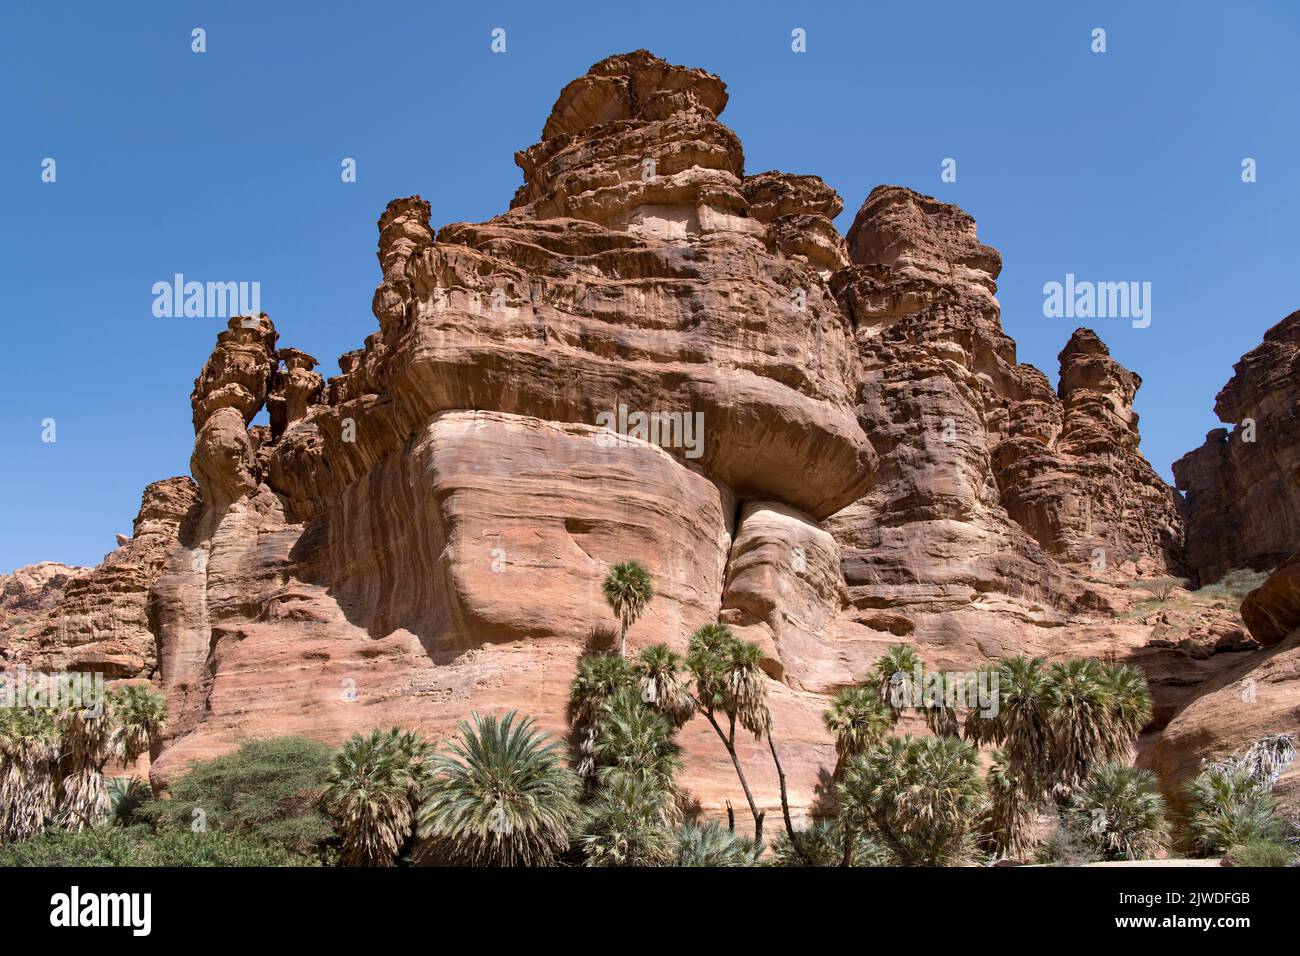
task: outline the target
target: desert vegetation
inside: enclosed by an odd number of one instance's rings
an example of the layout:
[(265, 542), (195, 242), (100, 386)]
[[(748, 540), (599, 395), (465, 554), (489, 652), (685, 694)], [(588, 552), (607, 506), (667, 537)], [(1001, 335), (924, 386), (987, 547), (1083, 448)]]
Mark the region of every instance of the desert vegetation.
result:
[[(1061, 864), (1146, 858), (1166, 853), (1227, 857), (1234, 865), (1288, 865), (1296, 860), (1297, 828), (1281, 817), (1271, 787), (1296, 754), (1290, 735), (1268, 737), (1204, 770), (1186, 785), (1181, 811), (1171, 814), (1152, 774), (1133, 766), (1133, 743), (1151, 716), (1151, 698), (1140, 670), (1093, 660), (1007, 657), (970, 676), (933, 673), (910, 643), (898, 642), (881, 655), (862, 684), (840, 688), (829, 700), (823, 717), (836, 749), (824, 806), (804, 828), (793, 824), (760, 646), (739, 639), (724, 625), (706, 622), (687, 637), (684, 656), (659, 643), (628, 655), (627, 636), (654, 597), (653, 582), (635, 561), (612, 568), (603, 590), (620, 625), (617, 648), (580, 656), (570, 686), (568, 739), (549, 735), (523, 714), (473, 714), (441, 745), (396, 726), (355, 735), (336, 749), (298, 736), (246, 741), (234, 754), (194, 762), (158, 795), (140, 778), (105, 776), (113, 760), (126, 767), (157, 743), (167, 718), (161, 697), (147, 686), (116, 688), (98, 712), (24, 708), (0, 711), (0, 865), (332, 865), (380, 867), (421, 863), (492, 866), (948, 866), (1014, 860)], [(725, 820), (705, 818), (680, 778), (684, 759), (678, 734), (690, 721), (702, 721), (731, 766), (749, 817), (743, 823), (728, 800)], [(737, 735), (749, 735), (772, 760), (780, 785), (781, 824), (772, 838), (748, 778), (754, 747), (737, 747)]]
[(102, 700), (82, 706), (0, 708), (0, 843), (18, 842), (50, 828), (75, 832), (105, 823), (113, 813), (106, 769), (113, 760), (129, 766), (158, 739), (165, 724), (165, 709), (161, 696), (148, 687), (129, 686), (108, 692)]
[(1201, 617), (1215, 610), (1225, 609), (1231, 612), (1238, 612), (1247, 594), (1259, 587), (1269, 577), (1269, 572), (1240, 568), (1228, 571), (1216, 580), (1195, 589), (1188, 579), (1172, 576), (1162, 576), (1134, 579), (1126, 585), (1133, 594), (1133, 601), (1123, 616), (1128, 619), (1146, 619), (1154, 613), (1163, 612), (1170, 623), (1165, 627), (1166, 635), (1173, 638), (1181, 638), (1194, 628)]

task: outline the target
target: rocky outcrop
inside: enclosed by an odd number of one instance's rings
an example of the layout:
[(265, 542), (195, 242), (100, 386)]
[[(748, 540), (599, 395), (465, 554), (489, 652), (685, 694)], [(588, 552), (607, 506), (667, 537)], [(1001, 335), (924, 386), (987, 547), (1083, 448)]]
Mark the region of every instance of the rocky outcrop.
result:
[[(1267, 735), (1296, 732), (1300, 719), (1300, 634), (1292, 634), (1287, 640), (1260, 653), (1235, 655), (1234, 665), (1211, 678), (1161, 732), (1151, 747), (1148, 765), (1159, 775), (1164, 790), (1176, 806), (1182, 802), (1181, 784), (1199, 774), (1204, 762), (1224, 759)], [(1300, 768), (1293, 763), (1278, 781), (1274, 793), (1292, 814), (1300, 804)]]
[(30, 652), (30, 647), (37, 631), (36, 620), (62, 601), (65, 589), (70, 581), (89, 569), (47, 561), (16, 569), (12, 574), (0, 575), (0, 664), (12, 657), (26, 657)]
[(1172, 465), (1177, 486), (1185, 495), (1187, 562), (1200, 583), (1211, 583), (1234, 567), (1268, 571), (1300, 548), (1300, 314), (1297, 310), (1267, 331), (1261, 344), (1245, 355), (1234, 367), (1234, 375), (1215, 398), (1215, 414), (1232, 428), (1210, 430), (1203, 445)]
[(1250, 592), (1243, 601), (1241, 608), (1242, 617), (1253, 638), (1265, 646), (1272, 646), (1280, 643), (1300, 627), (1300, 552), (1281, 563), (1260, 587)]
[[(72, 579), (48, 617), (75, 631), (16, 653), (23, 661), (98, 646), (100, 665), (124, 676), (153, 676), (169, 697), (169, 739), (153, 768), (158, 777), (252, 735), (308, 733), (331, 742), (378, 725), (404, 724), (441, 739), (473, 710), (522, 709), (559, 732), (577, 655), (610, 640), (615, 623), (599, 591), (607, 566), (634, 557), (651, 571), (657, 596), (628, 636), (632, 649), (661, 640), (680, 650), (698, 625), (721, 620), (760, 645), (795, 813), (810, 808), (834, 752), (820, 719), (829, 692), (858, 680), (891, 642), (914, 640), (933, 666), (968, 670), (1001, 653), (1086, 654), (1140, 662), (1152, 676), (1160, 727), (1235, 656), (1150, 643), (1154, 625), (1117, 619), (1127, 578), (1177, 569), (1181, 527), (1174, 499), (1140, 455), (1132, 403), (1140, 379), (1117, 364), (1093, 333), (1079, 329), (1063, 351), (1059, 391), (1037, 369), (1018, 363), (994, 298), (1001, 261), (963, 210), (897, 186), (874, 189), (844, 240), (832, 225), (842, 200), (817, 176), (745, 172), (740, 140), (719, 121), (727, 91), (719, 78), (638, 52), (606, 59), (563, 89), (537, 143), (516, 155), (525, 179), (506, 212), (484, 223), (430, 226), (430, 205), (418, 196), (392, 201), (379, 220), (376, 329), (324, 381), (307, 353), (281, 345), (269, 316), (232, 318), (195, 383), (193, 477), (151, 485), (134, 538), (97, 569)], [(734, 779), (708, 728), (697, 721), (683, 729), (687, 786), (710, 813), (735, 797)], [(740, 743), (760, 804), (775, 806), (778, 786), (764, 744)], [(100, 607), (131, 623), (118, 638)]]
[[(1263, 653), (1241, 655), (1241, 660), (1210, 683), (1171, 720), (1151, 749), (1151, 765), (1159, 772), (1171, 796), (1178, 799), (1177, 785), (1196, 774), (1203, 761), (1223, 759), (1268, 734), (1293, 731), (1300, 723), (1300, 569), (1300, 493), (1300, 312), (1295, 312), (1269, 330), (1262, 343), (1234, 365), (1234, 375), (1216, 397), (1215, 413), (1233, 428), (1211, 430), (1204, 445), (1173, 464), (1178, 487), (1185, 492), (1186, 560), (1194, 579), (1203, 585), (1215, 582), (1231, 569), (1276, 570), (1241, 602), (1240, 615), (1252, 639), (1267, 648)], [(1293, 765), (1278, 783), (1277, 792), (1289, 807), (1300, 805), (1300, 768)]]
[(1130, 406), (1139, 379), (1112, 361), (1093, 332), (1078, 330), (1063, 353), (1060, 396), (1040, 371), (1016, 362), (1014, 342), (1002, 331), (995, 291), (1001, 260), (997, 251), (979, 242), (972, 218), (955, 207), (898, 187), (878, 187), (859, 211), (846, 242), (854, 264), (834, 276), (833, 284), (853, 326), (861, 370), (858, 415), (881, 457), (877, 475), (867, 495), (826, 523), (843, 550), (846, 581), (859, 620), (883, 610), (906, 618), (917, 641), (943, 647), (953, 664), (971, 664), (994, 653), (1059, 642), (1069, 614), (1106, 606), (1097, 584), (1144, 572), (1165, 573), (1177, 563), (1180, 527), (1175, 500), (1137, 450), (1136, 419)]
[(1088, 329), (1077, 329), (1060, 355), (1060, 383), (1058, 391), (1063, 411), (1062, 431), (1055, 448), (1062, 461), (1060, 504), (1053, 511), (1056, 516), (1052, 533), (1044, 535), (1054, 542), (1054, 549), (1079, 561), (1096, 561), (1099, 548), (1110, 562), (1134, 561), (1141, 569), (1158, 573), (1182, 570), (1182, 529), (1176, 496), (1139, 452), (1138, 417), (1132, 405), (1142, 379), (1116, 362), (1100, 339)]
[(68, 582), (88, 569), (47, 561), (19, 568), (14, 573), (0, 576), (0, 612), (7, 620), (9, 616), (42, 611), (57, 604), (61, 599)]
[[(193, 482), (182, 476), (153, 483), (145, 489), (132, 534), (93, 569), (67, 569), (58, 565), (35, 565), (46, 574), (46, 586), (57, 589), (38, 603), (21, 623), (6, 616), (0, 620), (7, 633), (11, 656), (32, 668), (48, 672), (67, 671), (97, 671), (112, 679), (154, 675), (157, 656), (156, 640), (147, 617), (148, 592), (161, 571), (167, 551), (174, 546), (183, 525), (190, 520), (197, 500)], [(31, 569), (21, 569), (7, 580), (29, 578)]]

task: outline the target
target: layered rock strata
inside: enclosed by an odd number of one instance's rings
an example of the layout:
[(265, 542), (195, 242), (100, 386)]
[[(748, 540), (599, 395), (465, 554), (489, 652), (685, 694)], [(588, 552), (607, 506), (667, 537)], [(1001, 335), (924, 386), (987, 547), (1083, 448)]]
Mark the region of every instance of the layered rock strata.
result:
[(1261, 344), (1234, 365), (1234, 374), (1215, 399), (1214, 414), (1231, 427), (1210, 430), (1203, 445), (1172, 465), (1177, 486), (1185, 495), (1187, 561), (1199, 583), (1210, 584), (1232, 569), (1270, 570), (1300, 548), (1300, 314), (1297, 310), (1267, 331)]
[[(14, 660), (95, 650), (115, 676), (152, 676), (167, 692), (172, 724), (153, 771), (161, 782), (192, 758), (226, 751), (247, 736), (304, 732), (332, 742), (375, 726), (401, 724), (443, 739), (472, 711), (521, 709), (559, 733), (577, 655), (610, 641), (615, 624), (599, 588), (610, 564), (636, 558), (654, 577), (657, 596), (629, 634), (630, 649), (661, 641), (682, 650), (692, 629), (719, 619), (763, 646), (776, 732), (797, 815), (814, 806), (834, 752), (820, 719), (829, 692), (863, 679), (875, 658), (897, 640), (914, 641), (933, 666), (968, 670), (1001, 653), (1087, 654), (1139, 662), (1152, 675), (1161, 727), (1232, 654), (1194, 654), (1151, 642), (1152, 626), (1115, 619), (1128, 600), (1124, 580), (1179, 570), (1181, 526), (1175, 499), (1140, 455), (1132, 402), (1139, 383), (1088, 330), (1077, 330), (1061, 355), (1061, 388), (1016, 358), (995, 298), (1000, 259), (961, 209), (895, 186), (873, 190), (844, 240), (831, 224), (843, 203), (817, 176), (745, 172), (740, 140), (718, 120), (728, 96), (719, 78), (638, 52), (605, 59), (562, 91), (538, 143), (516, 155), (525, 180), (505, 213), (484, 223), (430, 226), (430, 205), (418, 196), (393, 201), (380, 218), (374, 330), (326, 382), (307, 353), (282, 346), (268, 316), (233, 318), (195, 382), (193, 479), (169, 479), (146, 493), (147, 527), (42, 612), (77, 636), (23, 649)], [(730, 763), (699, 720), (683, 729), (687, 786), (709, 813), (738, 798)], [(761, 804), (775, 807), (778, 787), (765, 744), (745, 740), (741, 752)], [(112, 591), (127, 636), (113, 639), (89, 595)], [(136, 576), (113, 589), (102, 582), (128, 564)]]

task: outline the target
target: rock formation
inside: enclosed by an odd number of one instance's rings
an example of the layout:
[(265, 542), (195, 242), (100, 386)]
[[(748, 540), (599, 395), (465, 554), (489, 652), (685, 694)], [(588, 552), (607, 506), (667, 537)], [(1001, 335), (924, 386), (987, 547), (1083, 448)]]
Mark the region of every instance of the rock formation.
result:
[(1214, 411), (1231, 429), (1217, 428), (1208, 433), (1204, 444), (1172, 465), (1177, 485), (1185, 494), (1187, 562), (1200, 583), (1211, 583), (1233, 568), (1272, 569), (1300, 547), (1300, 314), (1297, 310), (1267, 331), (1261, 344), (1245, 355), (1234, 367), (1234, 375), (1216, 397)]
[(1300, 626), (1300, 551), (1281, 563), (1261, 586), (1248, 594), (1241, 607), (1242, 617), (1252, 636), (1262, 645), (1271, 647), (1282, 642)]
[[(1003, 653), (1088, 654), (1138, 662), (1152, 675), (1159, 730), (1201, 684), (1237, 664), (1213, 636), (1205, 653), (1151, 641), (1152, 624), (1118, 620), (1128, 579), (1182, 569), (1178, 501), (1141, 456), (1132, 402), (1139, 383), (1089, 330), (1077, 330), (1061, 354), (1060, 387), (1017, 359), (994, 298), (1001, 261), (963, 210), (897, 186), (873, 190), (844, 240), (832, 225), (842, 200), (817, 176), (745, 172), (740, 140), (718, 120), (728, 96), (719, 78), (638, 52), (605, 59), (562, 91), (537, 143), (515, 156), (525, 178), (507, 212), (484, 223), (430, 227), (430, 205), (418, 196), (392, 201), (379, 220), (376, 330), (324, 381), (309, 354), (282, 346), (267, 315), (232, 318), (195, 383), (193, 476), (150, 485), (133, 539), (45, 602), (43, 638), (12, 650), (13, 659), (155, 678), (169, 697), (169, 738), (153, 768), (159, 778), (251, 735), (306, 733), (332, 742), (379, 725), (403, 724), (441, 739), (472, 711), (519, 709), (561, 732), (570, 677), (583, 649), (608, 639), (615, 623), (599, 591), (607, 566), (632, 557), (650, 569), (657, 596), (628, 636), (631, 649), (662, 640), (681, 650), (693, 628), (719, 619), (764, 648), (774, 722), (796, 814), (813, 806), (822, 770), (835, 762), (820, 716), (829, 692), (860, 679), (891, 642), (913, 640), (932, 665), (968, 670)], [(707, 727), (697, 720), (683, 729), (687, 786), (710, 813), (737, 796), (730, 766)], [(741, 750), (760, 803), (773, 808), (778, 787), (765, 746), (746, 741)], [(267, 407), (270, 427), (250, 424)]]
[(1001, 330), (995, 280), (1002, 264), (997, 251), (977, 241), (973, 219), (957, 208), (897, 187), (879, 187), (870, 194), (847, 236), (852, 265), (832, 278), (853, 328), (861, 368), (858, 414), (881, 459), (869, 493), (826, 523), (843, 550), (843, 566), (852, 604), (863, 623), (883, 616), (893, 633), (905, 632), (939, 652), (941, 664), (966, 667), (988, 657), (1023, 650), (1061, 648), (1069, 614), (1111, 608), (1104, 584), (1145, 572), (1165, 573), (1177, 564), (1181, 533), (1175, 498), (1137, 451), (1136, 417), (1130, 407), (1139, 380), (1112, 360), (1093, 332), (1078, 329), (1063, 352), (1059, 396), (1039, 370), (1016, 362), (1014, 342)]
[[(1194, 775), (1203, 760), (1220, 760), (1267, 734), (1300, 731), (1300, 510), (1300, 312), (1294, 312), (1265, 333), (1263, 342), (1234, 365), (1234, 375), (1216, 397), (1215, 414), (1234, 428), (1211, 430), (1204, 445), (1173, 464), (1178, 487), (1185, 490), (1186, 558), (1193, 575), (1202, 585), (1216, 581), (1231, 569), (1272, 570), (1265, 582), (1246, 596), (1239, 612), (1251, 636), (1268, 650), (1246, 656), (1210, 684), (1169, 723), (1152, 750), (1152, 765), (1171, 783)], [(1297, 761), (1279, 780), (1276, 791), (1292, 807), (1300, 803), (1300, 765)]]
[[(188, 478), (174, 478), (152, 483), (145, 489), (131, 537), (107, 555), (96, 569), (67, 569), (60, 565), (36, 565), (37, 569), (54, 569), (45, 586), (56, 591), (30, 609), (37, 612), (18, 619), (10, 607), (0, 617), (14, 660), (43, 671), (97, 671), (112, 679), (156, 675), (157, 641), (147, 615), (148, 592), (160, 573), (167, 551), (175, 546), (179, 532), (197, 502), (194, 485)], [(7, 580), (6, 595), (12, 583), (32, 569), (21, 569)]]

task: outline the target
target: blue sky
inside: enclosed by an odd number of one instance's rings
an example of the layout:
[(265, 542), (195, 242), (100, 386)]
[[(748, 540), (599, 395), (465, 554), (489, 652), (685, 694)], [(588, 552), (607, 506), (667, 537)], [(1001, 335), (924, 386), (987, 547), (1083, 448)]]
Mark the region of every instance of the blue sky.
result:
[[(127, 531), (148, 481), (187, 472), (193, 437), (187, 396), (222, 321), (153, 317), (151, 286), (180, 272), (197, 279), (258, 281), (282, 342), (316, 354), (327, 373), (376, 326), (368, 307), (377, 278), (375, 221), (389, 199), (418, 192), (432, 203), (434, 225), (500, 214), (521, 180), (512, 153), (535, 142), (559, 89), (603, 56), (638, 48), (721, 75), (732, 97), (723, 119), (744, 141), (748, 173), (771, 169), (822, 175), (845, 199), (842, 231), (873, 185), (897, 182), (963, 206), (1005, 258), (998, 298), (1020, 356), (1056, 378), (1056, 356), (1078, 321), (1043, 317), (1043, 283), (1065, 277), (1152, 282), (1152, 326), (1139, 330), (1120, 318), (1088, 322), (1145, 382), (1138, 400), (1145, 452), (1161, 473), (1216, 425), (1212, 401), (1239, 356), (1300, 302), (1296, 236), (1300, 21), (1297, 4), (799, 3), (682, 3), (306, 3), (6, 4), (0, 16), (0, 290), (7, 305), (0, 362), (0, 572), (43, 559), (93, 565)], [(342, 157), (357, 159), (358, 182), (340, 182)], [(1107, 53), (1090, 52), (1092, 28), (1107, 29)], [(208, 53), (191, 53), (192, 28), (206, 29)], [(958, 160), (956, 183), (940, 182), (942, 158)], [(1241, 182), (1242, 158), (1257, 159), (1258, 182)], [(808, 52), (791, 53), (790, 31), (807, 30)], [(57, 160), (57, 183), (40, 182), (43, 158)], [(506, 29), (506, 53), (490, 52), (492, 28)], [(41, 442), (42, 419), (56, 419), (57, 442)]]

